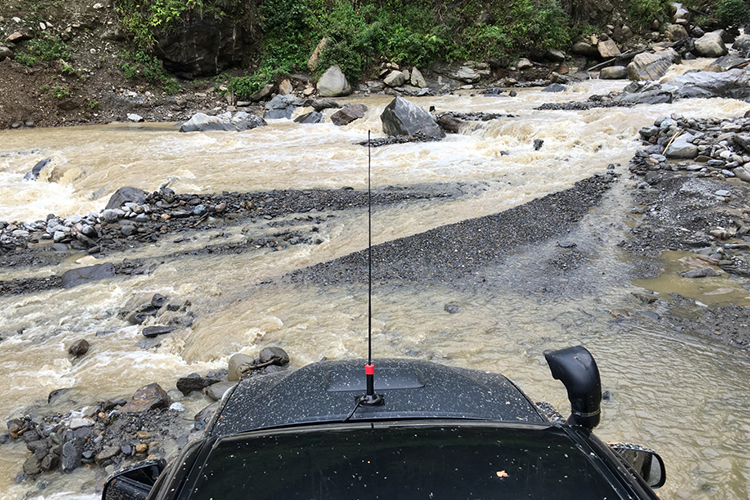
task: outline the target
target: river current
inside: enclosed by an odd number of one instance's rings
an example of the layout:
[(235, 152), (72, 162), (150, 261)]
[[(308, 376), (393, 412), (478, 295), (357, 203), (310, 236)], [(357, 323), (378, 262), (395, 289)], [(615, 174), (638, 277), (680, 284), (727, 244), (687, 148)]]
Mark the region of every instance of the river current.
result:
[[(0, 416), (3, 422), (32, 408), (43, 413), (49, 392), (67, 386), (81, 406), (103, 398), (129, 397), (136, 388), (155, 381), (169, 390), (179, 376), (223, 368), (233, 353), (257, 354), (265, 345), (283, 346), (297, 367), (325, 358), (366, 357), (367, 286), (260, 285), (293, 271), (366, 248), (367, 211), (354, 210), (336, 214), (321, 225), (322, 244), (273, 252), (192, 256), (167, 261), (151, 274), (26, 295), (0, 297)], [(373, 303), (373, 347), (376, 357), (420, 356), (455, 366), (497, 371), (511, 377), (535, 401), (550, 401), (565, 415), (569, 409), (563, 385), (551, 378), (542, 351), (583, 344), (595, 355), (601, 372), (603, 389), (612, 392), (596, 435), (607, 441), (628, 441), (654, 448), (664, 457), (669, 475), (662, 499), (733, 499), (750, 497), (750, 362), (725, 346), (644, 321), (621, 327), (608, 311), (624, 306), (622, 297), (640, 289), (635, 284), (614, 282), (602, 292), (539, 300), (498, 286), (482, 293), (438, 286), (376, 287)], [(367, 116), (347, 126), (302, 125), (283, 120), (244, 133), (179, 133), (173, 124), (132, 124), (0, 132), (0, 221), (28, 221), (100, 211), (117, 187), (134, 186), (151, 192), (166, 182), (178, 193), (355, 187), (362, 190), (367, 184), (367, 149), (353, 143), (382, 134), (379, 116), (391, 98), (376, 96), (339, 100), (367, 104)], [(376, 148), (372, 151), (373, 187), (435, 184), (482, 186), (465, 196), (446, 201), (420, 201), (374, 210), (372, 243), (376, 244), (474, 217), (493, 214), (567, 187), (615, 163), (626, 184), (628, 161), (638, 146), (637, 131), (657, 118), (674, 113), (697, 118), (732, 118), (750, 110), (750, 104), (722, 99), (681, 101), (675, 104), (571, 111), (535, 111), (542, 102), (577, 100), (623, 88), (624, 82), (591, 81), (571, 85), (565, 93), (542, 93), (537, 89), (521, 90), (516, 98), (455, 95), (414, 99), (420, 105), (443, 111), (511, 113), (516, 116), (474, 125), (438, 143), (414, 143)], [(166, 338), (158, 349), (144, 350), (136, 345), (141, 327), (127, 325), (113, 313), (128, 303), (148, 300), (155, 293), (192, 302), (197, 318), (192, 328)], [(0, 446), (0, 498), (93, 499), (90, 477), (78, 472), (54, 479), (46, 490), (37, 490), (32, 483), (13, 483), (28, 452), (21, 443)], [(615, 244), (627, 234), (607, 229), (617, 210), (617, 199), (593, 210), (591, 223), (601, 225), (602, 247), (595, 267), (604, 275), (615, 274), (629, 259)], [(124, 258), (157, 257), (184, 247), (205, 245), (213, 235), (207, 231), (182, 244), (157, 243), (103, 259), (118, 262)], [(95, 260), (78, 255), (52, 268), (0, 269), (0, 280), (57, 274)], [(66, 347), (83, 337), (93, 346), (86, 356), (72, 361)], [(41, 159), (54, 158), (37, 182), (23, 182), (23, 176)], [(461, 309), (450, 315), (443, 308), (450, 301)], [(544, 139), (541, 150), (534, 150), (533, 139)]]

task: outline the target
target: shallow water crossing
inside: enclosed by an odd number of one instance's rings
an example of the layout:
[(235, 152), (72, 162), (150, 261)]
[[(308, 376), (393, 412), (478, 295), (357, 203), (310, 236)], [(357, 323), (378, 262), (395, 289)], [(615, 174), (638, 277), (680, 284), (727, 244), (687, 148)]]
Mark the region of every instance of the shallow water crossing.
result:
[[(574, 100), (621, 89), (623, 84), (594, 81), (577, 84), (561, 95), (523, 89), (515, 99), (464, 95), (417, 99), (417, 103), (444, 111), (509, 113), (517, 116), (472, 125), (438, 143), (413, 143), (372, 149), (373, 186), (447, 186), (461, 194), (445, 199), (423, 199), (375, 209), (373, 216), (374, 245), (473, 218), (497, 213), (569, 187), (614, 163), (622, 179), (582, 223), (590, 229), (575, 243), (589, 255), (586, 285), (555, 283), (565, 292), (545, 295), (515, 284), (540, 264), (541, 249), (525, 247), (487, 272), (487, 286), (462, 288), (446, 283), (374, 283), (373, 347), (376, 357), (414, 356), (452, 365), (500, 372), (515, 380), (534, 401), (547, 400), (565, 414), (569, 410), (563, 385), (551, 378), (542, 351), (582, 344), (596, 356), (604, 389), (611, 392), (597, 435), (608, 441), (628, 441), (651, 447), (664, 456), (669, 477), (661, 498), (734, 499), (750, 496), (750, 388), (750, 365), (745, 357), (701, 337), (675, 331), (647, 318), (617, 318), (611, 311), (629, 307), (625, 299), (639, 288), (631, 283), (629, 258), (615, 245), (627, 236), (620, 212), (630, 199), (623, 192), (639, 129), (672, 112), (690, 117), (735, 117), (750, 109), (749, 104), (730, 100), (695, 100), (663, 105), (569, 111), (534, 111), (541, 102)], [(152, 273), (34, 294), (0, 297), (0, 394), (0, 415), (6, 419), (28, 412), (45, 413), (48, 393), (66, 386), (79, 407), (104, 398), (128, 397), (139, 387), (155, 381), (170, 390), (178, 377), (224, 367), (236, 351), (256, 355), (264, 346), (279, 345), (289, 352), (295, 367), (326, 358), (366, 357), (367, 286), (359, 283), (343, 285), (289, 284), (283, 277), (293, 271), (362, 250), (367, 244), (365, 209), (328, 212), (316, 228), (321, 244), (292, 246), (276, 253), (263, 250), (232, 255), (190, 254), (169, 258), (178, 249), (203, 246), (219, 236), (211, 231), (165, 236), (156, 243), (105, 256), (104, 261), (144, 258), (157, 263)], [(0, 133), (0, 219), (27, 221), (100, 211), (117, 187), (134, 186), (151, 192), (167, 181), (177, 193), (366, 188), (367, 149), (353, 144), (381, 131), (379, 116), (389, 98), (349, 99), (369, 106), (366, 118), (345, 127), (272, 121), (269, 126), (241, 133), (180, 134), (172, 124), (88, 127)], [(166, 336), (159, 347), (146, 350), (137, 345), (142, 327), (129, 325), (116, 314), (126, 306), (149, 300), (155, 292), (191, 304), (196, 316), (193, 326)], [(94, 481), (83, 473), (39, 478), (51, 483), (46, 490), (36, 490), (35, 482), (13, 483), (28, 452), (22, 444), (0, 445), (0, 498), (94, 498)], [(52, 275), (94, 261), (80, 253), (56, 266), (0, 269), (0, 279)], [(268, 220), (228, 225), (223, 240), (274, 231)], [(93, 346), (85, 356), (73, 361), (66, 348), (81, 337)], [(37, 182), (23, 182), (23, 176), (43, 158), (53, 158)], [(545, 140), (542, 149), (534, 150), (533, 139)]]

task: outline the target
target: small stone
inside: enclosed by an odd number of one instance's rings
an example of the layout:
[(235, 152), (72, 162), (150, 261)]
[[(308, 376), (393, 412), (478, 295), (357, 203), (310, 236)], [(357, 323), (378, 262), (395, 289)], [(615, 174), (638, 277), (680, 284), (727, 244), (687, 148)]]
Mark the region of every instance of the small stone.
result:
[(140, 443), (135, 446), (135, 452), (138, 454), (145, 454), (148, 450), (148, 445), (145, 443)]
[(712, 268), (704, 268), (692, 270), (685, 272), (679, 274), (685, 278), (695, 278), (712, 277), (716, 277), (721, 276), (720, 272)]
[(105, 448), (94, 457), (96, 463), (100, 465), (104, 462), (113, 458), (121, 453), (121, 448), (118, 446), (110, 446)]
[(80, 339), (76, 341), (69, 347), (68, 352), (72, 355), (76, 357), (82, 356), (88, 352), (90, 346), (87, 340), (84, 339)]
[(170, 326), (156, 325), (154, 326), (150, 326), (143, 329), (141, 333), (147, 338), (151, 338), (166, 334), (171, 332), (175, 330), (175, 328)]

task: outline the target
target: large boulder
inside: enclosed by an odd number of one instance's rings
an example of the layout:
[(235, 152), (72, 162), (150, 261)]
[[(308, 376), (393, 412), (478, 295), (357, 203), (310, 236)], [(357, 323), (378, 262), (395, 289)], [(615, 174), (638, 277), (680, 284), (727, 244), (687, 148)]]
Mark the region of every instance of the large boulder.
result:
[(294, 111), (299, 107), (304, 106), (304, 101), (297, 97), (289, 95), (277, 95), (265, 105), (264, 119), (290, 119)]
[(299, 116), (294, 119), (294, 122), (298, 123), (307, 124), (315, 124), (322, 123), (326, 120), (323, 114), (317, 111), (311, 111), (313, 112), (306, 113)]
[(131, 401), (126, 404), (120, 411), (124, 413), (131, 412), (139, 412), (163, 408), (168, 408), (171, 404), (171, 399), (160, 385), (156, 383), (152, 383), (138, 389), (133, 395)]
[(147, 193), (141, 189), (130, 187), (121, 187), (111, 196), (104, 210), (116, 209), (119, 208), (127, 203), (132, 203), (141, 204), (145, 203)]
[(679, 56), (672, 48), (653, 53), (645, 53), (637, 54), (627, 66), (627, 72), (630, 79), (635, 81), (644, 80), (656, 80), (664, 76), (669, 68)]
[(246, 48), (243, 42), (244, 37), (242, 28), (225, 18), (215, 18), (211, 16), (191, 18), (184, 23), (157, 35), (157, 42), (154, 48), (156, 54), (163, 62), (165, 69), (179, 76), (190, 78), (200, 76), (215, 75), (229, 67), (240, 64)]
[(23, 180), (28, 181), (33, 181), (37, 180), (42, 171), (52, 160), (52, 158), (47, 158), (42, 160), (35, 164), (31, 171), (26, 173)]
[(181, 132), (187, 132), (224, 131), (242, 131), (266, 125), (268, 124), (260, 117), (252, 113), (248, 113), (244, 111), (240, 111), (233, 116), (228, 112), (218, 116), (212, 116), (201, 113), (197, 113), (191, 117), (191, 119), (183, 124), (180, 129)]
[(608, 39), (609, 40), (599, 42), (597, 47), (600, 57), (607, 59), (619, 56), (621, 53), (614, 40)]
[(106, 263), (74, 269), (64, 272), (62, 276), (62, 287), (68, 289), (83, 284), (110, 278), (114, 277), (115, 273), (115, 269), (113, 263)]
[(383, 81), (387, 86), (392, 87), (398, 87), (402, 85), (407, 81), (407, 77), (405, 73), (397, 70), (393, 70), (385, 77)]
[(750, 70), (732, 69), (722, 73), (710, 72), (699, 72), (689, 73), (672, 78), (662, 85), (662, 89), (671, 92), (675, 98), (707, 98), (720, 97), (746, 100), (750, 98)]
[(411, 69), (410, 79), (410, 83), (415, 87), (419, 88), (423, 88), (427, 86), (425, 79), (420, 71), (415, 67)]
[(442, 139), (443, 134), (440, 128), (431, 114), (419, 106), (399, 96), (394, 99), (384, 110), (381, 116), (384, 132), (391, 136), (405, 135), (412, 136), (420, 133), (438, 140)]
[(579, 41), (574, 44), (571, 50), (574, 54), (582, 55), (588, 57), (595, 57), (599, 55), (598, 47), (584, 41)]
[(735, 54), (728, 54), (720, 57), (711, 63), (706, 69), (706, 71), (721, 72), (727, 71), (731, 69), (747, 66), (749, 61), (745, 58)]
[(341, 126), (346, 125), (356, 120), (364, 117), (368, 107), (363, 104), (347, 104), (338, 111), (331, 115), (331, 121), (334, 125)]
[(624, 79), (628, 77), (628, 69), (624, 66), (610, 66), (602, 69), (599, 74), (599, 79)]
[(737, 50), (742, 57), (750, 57), (750, 34), (745, 34), (736, 38), (732, 46), (733, 49)]
[(719, 30), (713, 32), (707, 33), (700, 38), (695, 40), (694, 44), (697, 55), (704, 57), (719, 57), (727, 54), (728, 51), (722, 39), (723, 30)]
[(330, 97), (345, 96), (350, 94), (352, 90), (351, 86), (343, 73), (337, 65), (329, 67), (324, 74), (320, 78), (317, 83), (317, 88), (320, 95), (324, 97)]

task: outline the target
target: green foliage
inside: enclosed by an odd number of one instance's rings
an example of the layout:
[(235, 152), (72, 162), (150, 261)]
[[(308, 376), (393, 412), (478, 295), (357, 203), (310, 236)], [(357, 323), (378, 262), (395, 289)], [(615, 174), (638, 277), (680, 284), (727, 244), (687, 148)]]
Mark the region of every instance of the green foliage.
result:
[(56, 98), (60, 99), (71, 96), (70, 95), (70, 88), (59, 85), (55, 85), (51, 90), (52, 95)]
[(42, 38), (38, 38), (27, 41), (23, 46), (23, 50), (19, 51), (15, 54), (16, 61), (26, 66), (31, 66), (40, 61), (48, 61), (67, 58), (69, 57), (68, 46), (57, 36), (49, 36)]
[(176, 21), (182, 18), (187, 12), (204, 7), (202, 0), (116, 0), (115, 4), (120, 18), (120, 23), (124, 30), (131, 35), (137, 48), (143, 50), (148, 50), (152, 48), (154, 41), (154, 29), (167, 30)]
[(172, 94), (180, 90), (180, 86), (172, 79), (167, 76), (163, 69), (159, 60), (155, 56), (151, 56), (142, 50), (132, 52), (125, 52), (123, 55), (124, 61), (120, 62), (119, 65), (124, 77), (127, 79), (142, 77), (150, 83), (161, 86), (166, 92)]
[(723, 24), (730, 25), (738, 25), (750, 21), (750, 8), (745, 0), (722, 0), (718, 7), (716, 14), (718, 18)]
[(94, 100), (95, 101), (89, 101), (88, 104), (89, 109), (93, 110), (97, 110), (100, 109), (100, 104), (98, 101)]
[(669, 0), (630, 0), (628, 7), (630, 16), (635, 26), (640, 28), (644, 27), (654, 20), (661, 16), (666, 16), (668, 12)]
[(75, 73), (75, 72), (74, 68), (70, 65), (66, 63), (63, 63), (60, 71), (64, 74), (68, 74), (71, 75)]
[(246, 99), (263, 88), (266, 85), (273, 82), (275, 83), (279, 78), (283, 71), (279, 69), (273, 70), (265, 68), (255, 72), (252, 76), (237, 77), (232, 79), (227, 86), (227, 90), (235, 95), (239, 99)]

